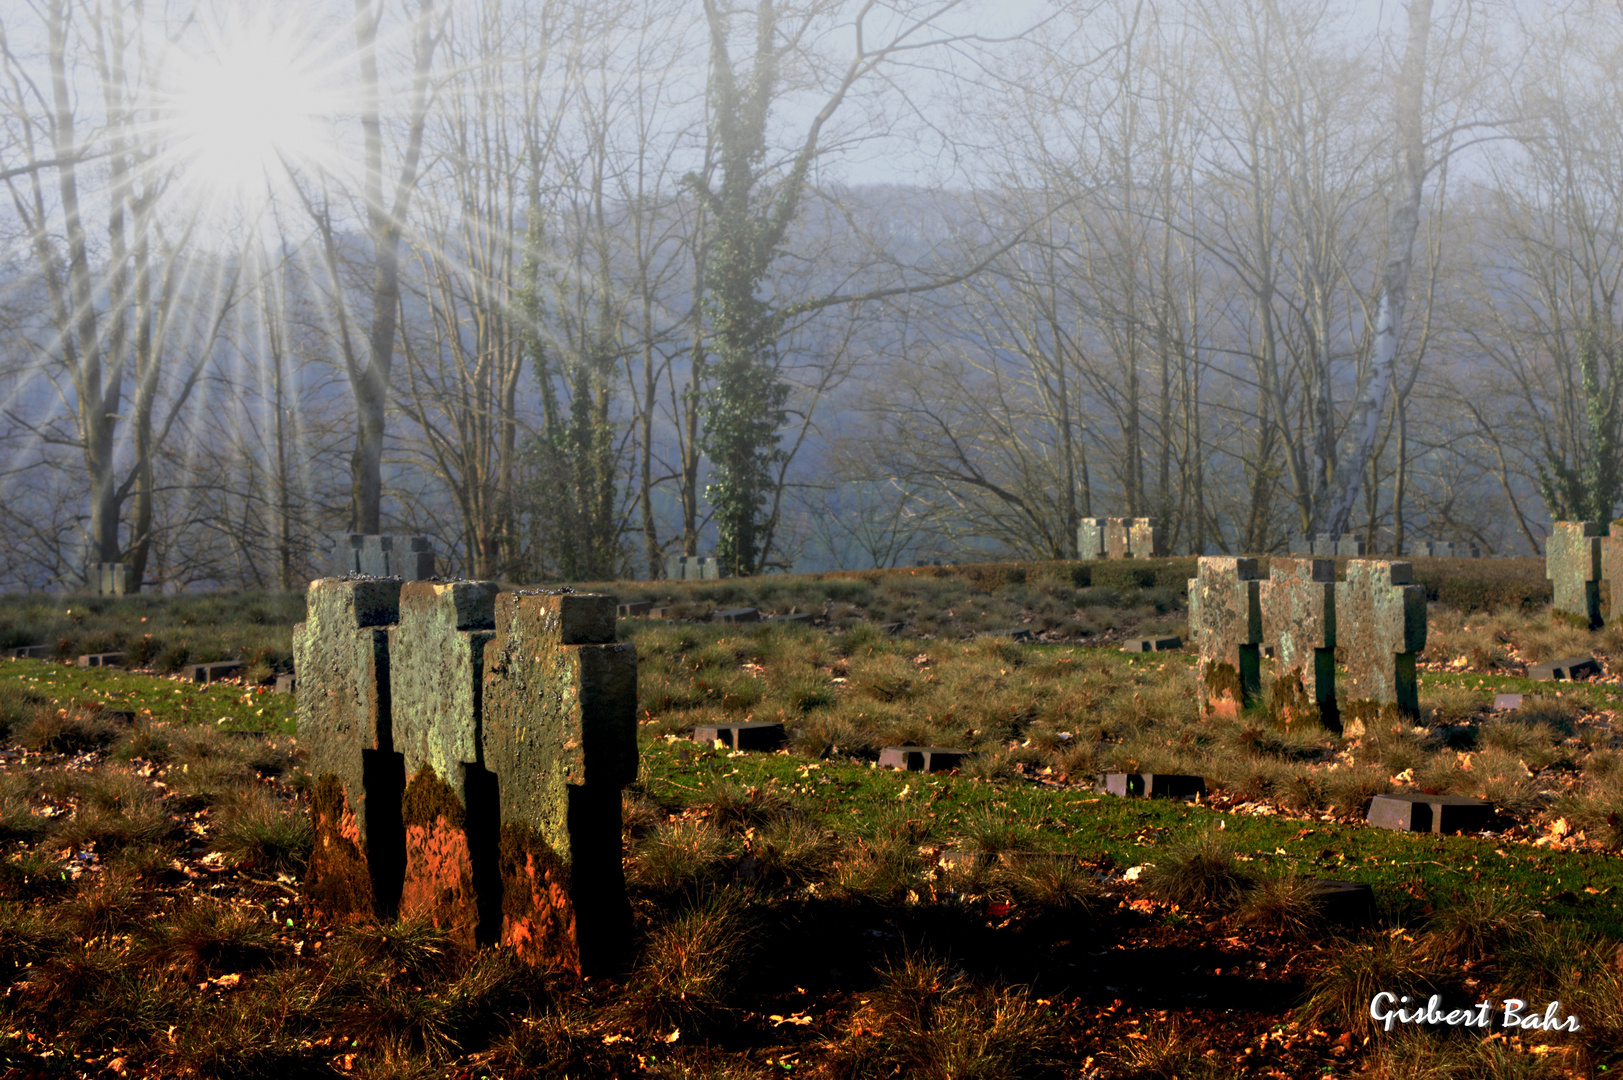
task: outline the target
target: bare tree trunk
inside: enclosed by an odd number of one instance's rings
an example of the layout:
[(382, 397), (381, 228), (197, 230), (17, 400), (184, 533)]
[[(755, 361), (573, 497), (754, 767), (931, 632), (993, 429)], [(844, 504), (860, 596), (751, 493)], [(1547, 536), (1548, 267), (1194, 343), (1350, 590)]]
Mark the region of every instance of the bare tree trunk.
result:
[(1410, 0), (1408, 38), (1395, 92), (1399, 163), (1399, 181), (1390, 205), (1373, 358), (1351, 425), (1354, 443), (1336, 471), (1341, 474), (1326, 515), (1326, 527), (1333, 536), (1345, 531), (1377, 439), (1379, 428), (1393, 380), (1425, 174), (1423, 120), (1426, 56), (1431, 20), (1431, 0)]

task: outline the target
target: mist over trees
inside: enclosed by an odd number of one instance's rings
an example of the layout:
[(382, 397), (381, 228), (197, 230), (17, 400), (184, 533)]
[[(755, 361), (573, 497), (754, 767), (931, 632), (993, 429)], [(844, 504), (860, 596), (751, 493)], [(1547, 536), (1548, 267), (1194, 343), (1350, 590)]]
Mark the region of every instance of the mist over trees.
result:
[[(359, 0), (246, 18), (227, 3), (155, 7), (132, 0), (27, 0), (0, 13), (0, 314), (0, 589), (77, 588), (94, 562), (129, 561), (146, 588), (302, 588), (342, 530), (428, 533), (449, 571), (525, 582), (657, 575), (669, 554), (718, 554), (733, 571), (894, 565), (995, 554), (1072, 558), (1081, 516), (1156, 516), (1173, 551), (1269, 553), (1305, 531), (1352, 532), (1383, 553), (1423, 539), (1471, 540), (1491, 553), (1539, 553), (1551, 518), (1611, 519), (1623, 497), (1623, 12), (1588, 1), (1544, 7), (1424, 0), (1389, 9), (1319, 0), (1103, 0), (1081, 5), (689, 0)], [(258, 48), (257, 35), (291, 44), (293, 86), (266, 77), (267, 106), (308, 98), (305, 138), (244, 115), (235, 159), (265, 158), (233, 187), (200, 163), (182, 72), (224, 45)]]

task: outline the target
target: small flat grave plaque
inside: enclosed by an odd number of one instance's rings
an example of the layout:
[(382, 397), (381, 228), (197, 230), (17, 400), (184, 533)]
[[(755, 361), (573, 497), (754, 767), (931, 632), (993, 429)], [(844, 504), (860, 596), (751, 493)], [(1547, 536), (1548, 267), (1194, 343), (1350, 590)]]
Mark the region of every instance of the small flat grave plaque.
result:
[(1508, 711), (1520, 708), (1523, 703), (1523, 695), (1515, 693), (1496, 694), (1493, 704), (1494, 711)]
[(1104, 776), (1100, 790), (1105, 793), (1123, 797), (1168, 798), (1193, 798), (1204, 793), (1204, 781), (1202, 777), (1176, 774), (1141, 774), (1109, 773)]
[(109, 653), (81, 655), (77, 661), (78, 666), (82, 668), (113, 666), (122, 666), (125, 660), (125, 654), (114, 652)]
[(1123, 645), (1123, 651), (1134, 653), (1146, 653), (1176, 650), (1182, 648), (1182, 639), (1176, 636), (1131, 638)]
[(1369, 825), (1403, 831), (1439, 834), (1480, 831), (1489, 827), (1493, 820), (1493, 804), (1484, 800), (1465, 796), (1393, 793), (1375, 796), (1372, 800), (1367, 817)]
[(642, 601), (617, 605), (617, 617), (631, 617), (646, 616), (654, 609), (653, 601)]
[(1366, 925), (1373, 921), (1375, 915), (1374, 894), (1370, 886), (1364, 883), (1329, 879), (1313, 879), (1308, 882), (1312, 889), (1314, 903), (1328, 921), (1342, 925)]
[(703, 725), (695, 727), (693, 738), (696, 743), (711, 745), (718, 741), (733, 750), (775, 750), (785, 742), (785, 732), (783, 723), (764, 721), (748, 721), (739, 723)]
[(650, 609), (651, 610), (647, 613), (649, 618), (658, 619), (676, 619), (675, 610), (673, 606), (658, 606)]
[(55, 653), (55, 647), (50, 645), (35, 645), (15, 648), (9, 651), (12, 658), (33, 659), (48, 659)]
[(763, 624), (780, 625), (809, 625), (812, 621), (812, 616), (808, 613), (792, 613), (794, 614), (776, 615), (764, 618), (760, 620)]
[(274, 686), (275, 692), (293, 695), (296, 690), (296, 676), (292, 674), (277, 675)]
[(879, 761), (879, 767), (911, 771), (920, 771), (930, 773), (958, 768), (964, 758), (970, 756), (970, 751), (954, 748), (913, 746), (883, 747)]
[(716, 610), (712, 616), (712, 621), (721, 623), (732, 624), (754, 623), (760, 621), (759, 611), (754, 608), (742, 607)]
[(992, 638), (1000, 638), (1018, 641), (1032, 641), (1035, 633), (1029, 628), (1010, 628), (1003, 630), (989, 632), (981, 636)]
[(1549, 681), (1577, 680), (1602, 674), (1600, 665), (1593, 657), (1576, 656), (1553, 660), (1530, 666), (1527, 677), (1534, 680)]
[(244, 664), (239, 659), (190, 665), (188, 669), (189, 678), (195, 683), (209, 684), (223, 678), (240, 674)]

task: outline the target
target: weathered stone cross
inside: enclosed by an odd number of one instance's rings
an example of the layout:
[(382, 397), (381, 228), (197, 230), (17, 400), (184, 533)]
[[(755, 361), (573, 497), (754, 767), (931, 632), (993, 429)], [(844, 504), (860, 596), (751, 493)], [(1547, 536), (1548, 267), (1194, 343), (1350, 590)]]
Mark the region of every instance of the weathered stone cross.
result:
[(1426, 607), (1425, 590), (1412, 584), (1412, 568), (1410, 563), (1375, 560), (1355, 560), (1348, 563), (1346, 581), (1336, 585), (1336, 641), (1342, 652), (1347, 675), (1348, 716), (1364, 723), (1390, 708), (1407, 717), (1419, 716), (1415, 659), (1426, 643)]
[(1336, 700), (1334, 655), (1337, 639), (1335, 567), (1334, 560), (1273, 558), (1270, 563), (1270, 580), (1261, 583), (1262, 615), (1266, 641), (1274, 646), (1277, 668), (1272, 697), (1272, 710), (1288, 723), (1317, 720), (1335, 732), (1341, 730)]
[(1592, 522), (1555, 522), (1546, 545), (1546, 576), (1553, 584), (1553, 608), (1586, 623), (1589, 628), (1598, 627), (1602, 623), (1599, 602), (1599, 582), (1602, 576), (1602, 540), (1599, 526)]
[(1198, 697), (1204, 714), (1233, 717), (1254, 699), (1260, 690), (1260, 647), (1263, 637), (1257, 560), (1253, 558), (1200, 557), (1196, 578), (1188, 580), (1190, 633), (1199, 646)]

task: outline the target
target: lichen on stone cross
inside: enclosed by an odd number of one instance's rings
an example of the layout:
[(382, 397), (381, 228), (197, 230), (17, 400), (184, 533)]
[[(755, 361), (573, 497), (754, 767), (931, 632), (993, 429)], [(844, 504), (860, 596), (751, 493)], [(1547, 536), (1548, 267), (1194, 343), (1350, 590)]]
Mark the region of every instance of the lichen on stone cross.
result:
[(1104, 541), (1105, 521), (1101, 518), (1081, 518), (1077, 530), (1078, 556), (1079, 560), (1095, 560), (1103, 558), (1105, 554)]
[[(1592, 629), (1623, 614), (1623, 522), (1612, 522), (1605, 536), (1597, 525), (1590, 534), (1579, 535), (1581, 529), (1588, 529), (1591, 523), (1557, 523), (1546, 546), (1547, 575), (1554, 585), (1553, 610), (1565, 613), (1580, 622), (1587, 619)], [(1606, 583), (1606, 596), (1602, 598), (1599, 580), (1592, 584), (1583, 582), (1582, 575), (1590, 569), (1586, 561), (1591, 541), (1597, 552), (1595, 569), (1600, 580)]]
[(589, 972), (615, 970), (626, 963), (632, 925), (621, 863), (621, 791), (637, 774), (636, 715), (637, 659), (634, 645), (615, 642), (615, 598), (593, 594), (501, 593), (496, 602), (496, 637), (485, 650), (483, 750), (486, 763), (498, 779), (501, 822), (502, 939), (528, 961)]
[(1131, 518), (1129, 537), (1129, 545), (1130, 553), (1133, 558), (1150, 558), (1160, 554), (1158, 547), (1159, 541), (1154, 519), (1150, 518)]
[(479, 736), (484, 650), (493, 635), (496, 584), (476, 581), (436, 582), (412, 581), (401, 588), (399, 620), (391, 635), (393, 738), (408, 780), (404, 798), (405, 865), (400, 906), (402, 916), (425, 920), (442, 929), (464, 949), (495, 938), (496, 927), (489, 896), (482, 912), (478, 878), (492, 879), (483, 892), (494, 893), (497, 821), (480, 799), (486, 783)]
[(1208, 715), (1234, 716), (1257, 696), (1260, 689), (1260, 645), (1263, 639), (1257, 559), (1252, 558), (1200, 557), (1196, 577), (1188, 580), (1190, 633), (1199, 651), (1197, 693), (1202, 711)]
[(1270, 579), (1260, 585), (1264, 640), (1274, 646), (1276, 668), (1272, 696), (1272, 712), (1288, 723), (1320, 721), (1335, 732), (1340, 729), (1335, 693), (1336, 601), (1333, 559), (1275, 558), (1270, 562)]
[(1123, 559), (1131, 557), (1131, 540), (1129, 519), (1113, 517), (1104, 519), (1104, 546), (1107, 559)]
[(317, 579), (307, 589), (307, 620), (296, 627), (293, 636), (295, 669), (298, 673), (296, 704), (298, 742), (305, 748), (313, 785), (314, 846), (307, 870), (309, 905), (320, 916), (340, 921), (391, 917), (399, 895), (401, 770), (393, 748), (390, 708), (390, 662), (388, 628), (397, 618), (401, 585), (398, 581)]
[(1347, 677), (1347, 719), (1364, 724), (1382, 714), (1395, 711), (1400, 718), (1418, 718), (1419, 712), (1415, 659), (1426, 643), (1426, 601), (1424, 589), (1412, 584), (1412, 567), (1406, 562), (1375, 560), (1353, 560), (1348, 563), (1346, 580), (1336, 586), (1336, 637)]

